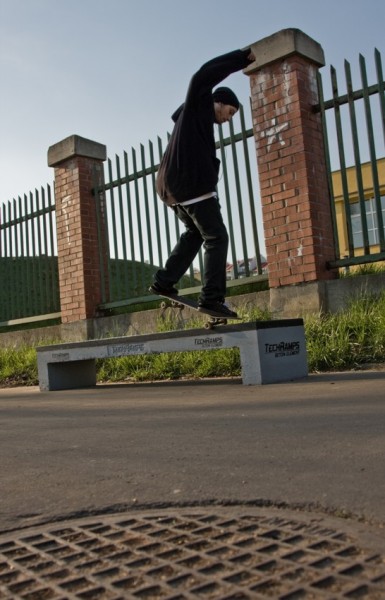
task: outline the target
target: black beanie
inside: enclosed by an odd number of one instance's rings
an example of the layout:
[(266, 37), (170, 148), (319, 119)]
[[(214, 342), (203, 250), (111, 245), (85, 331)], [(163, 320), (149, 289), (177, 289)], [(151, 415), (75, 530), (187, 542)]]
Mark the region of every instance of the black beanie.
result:
[(237, 109), (239, 109), (239, 103), (238, 99), (235, 94), (230, 88), (226, 87), (218, 87), (212, 94), (214, 102), (218, 102), (235, 107)]

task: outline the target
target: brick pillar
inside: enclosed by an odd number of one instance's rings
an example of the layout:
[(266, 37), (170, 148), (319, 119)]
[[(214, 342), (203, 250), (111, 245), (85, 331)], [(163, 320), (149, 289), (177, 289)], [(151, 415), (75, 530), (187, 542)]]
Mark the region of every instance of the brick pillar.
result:
[(257, 59), (243, 72), (250, 76), (253, 124), (256, 147), (264, 224), (270, 288), (276, 287), (335, 278), (334, 273), (326, 269), (326, 261), (335, 259), (328, 185), (320, 115), (313, 112), (312, 107), (318, 103), (316, 76), (318, 68), (324, 65), (324, 54), (320, 45), (297, 29), (286, 29), (251, 45)]
[[(106, 158), (106, 146), (75, 135), (73, 135), (50, 147), (48, 151), (48, 165), (54, 167), (57, 239), (60, 295), (62, 324), (92, 318), (97, 315), (97, 308), (102, 300), (102, 294), (96, 209), (96, 200), (91, 191), (94, 185), (93, 170), (96, 169), (98, 186), (103, 183), (103, 162)], [(102, 210), (102, 218), (106, 212)], [(104, 233), (104, 226), (100, 228)]]

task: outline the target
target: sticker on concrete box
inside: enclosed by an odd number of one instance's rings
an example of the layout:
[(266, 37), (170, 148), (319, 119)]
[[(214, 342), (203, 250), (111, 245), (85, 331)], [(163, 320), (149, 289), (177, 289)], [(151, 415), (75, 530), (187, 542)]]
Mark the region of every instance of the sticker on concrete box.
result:
[(194, 345), (201, 349), (212, 348), (219, 348), (223, 346), (223, 337), (221, 336), (214, 336), (212, 337), (203, 337), (195, 338), (194, 343)]
[(298, 355), (301, 350), (301, 345), (299, 340), (294, 341), (282, 341), (278, 343), (264, 343), (265, 350), (265, 354), (269, 355), (273, 355), (277, 358), (282, 357)]
[(136, 355), (146, 353), (146, 347), (144, 343), (130, 343), (128, 344), (122, 344), (118, 345), (108, 346), (108, 356), (114, 357), (115, 356)]
[(68, 353), (62, 352), (58, 352), (56, 353), (52, 353), (51, 355), (51, 359), (54, 361), (68, 361), (70, 358), (70, 354)]

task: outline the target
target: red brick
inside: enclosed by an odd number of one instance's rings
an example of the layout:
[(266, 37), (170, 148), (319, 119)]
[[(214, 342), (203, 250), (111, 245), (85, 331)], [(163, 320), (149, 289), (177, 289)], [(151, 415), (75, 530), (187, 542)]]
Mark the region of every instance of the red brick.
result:
[[(57, 238), (61, 305), (63, 322), (89, 318), (95, 316), (98, 305), (101, 301), (101, 287), (100, 277), (95, 277), (95, 273), (99, 273), (100, 269), (99, 260), (98, 237), (96, 229), (95, 200), (91, 192), (92, 184), (92, 167), (94, 160), (78, 157), (74, 157), (55, 169), (55, 190), (56, 204)], [(99, 179), (104, 171), (100, 167)], [(65, 203), (65, 211), (61, 206)]]
[[(322, 144), (322, 129), (319, 115), (312, 112), (311, 106), (317, 103), (316, 86), (315, 80), (317, 68), (302, 57), (294, 55), (265, 67), (251, 76), (252, 106), (260, 181), (270, 285), (290, 285), (304, 281), (328, 279), (331, 275), (326, 268), (326, 261), (334, 258), (330, 209), (328, 205), (328, 184)], [(271, 129), (282, 124), (288, 124), (274, 137)]]

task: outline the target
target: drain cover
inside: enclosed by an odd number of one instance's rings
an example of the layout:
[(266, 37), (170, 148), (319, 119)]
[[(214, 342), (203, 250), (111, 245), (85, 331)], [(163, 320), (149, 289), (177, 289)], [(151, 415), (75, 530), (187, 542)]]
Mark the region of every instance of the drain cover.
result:
[(215, 507), (215, 511), (200, 509), (139, 512), (57, 523), (0, 536), (0, 599), (54, 600), (87, 599), (158, 599), (180, 600), (193, 598), (231, 600), (276, 598), (281, 600), (354, 598), (385, 599), (385, 559), (383, 554), (358, 543), (354, 535), (326, 526), (322, 520), (302, 520), (282, 511), (264, 509), (226, 508)]

